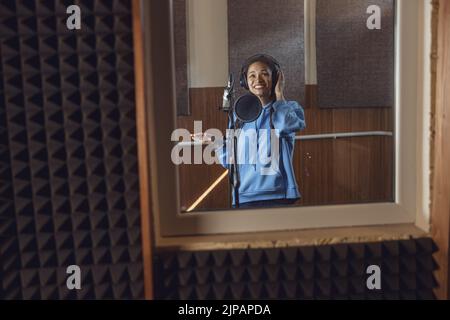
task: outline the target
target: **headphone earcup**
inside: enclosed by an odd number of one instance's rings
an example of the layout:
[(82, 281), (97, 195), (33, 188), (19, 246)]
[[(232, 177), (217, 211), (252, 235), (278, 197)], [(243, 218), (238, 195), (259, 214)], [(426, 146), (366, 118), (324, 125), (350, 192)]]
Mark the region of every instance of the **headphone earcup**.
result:
[(249, 88), (247, 82), (246, 76), (245, 76), (244, 72), (241, 71), (240, 78), (240, 83), (241, 87), (247, 90), (249, 90)]
[(273, 72), (272, 79), (272, 89), (274, 95), (275, 93), (275, 89), (278, 81), (279, 71), (278, 67), (277, 66), (275, 72)]

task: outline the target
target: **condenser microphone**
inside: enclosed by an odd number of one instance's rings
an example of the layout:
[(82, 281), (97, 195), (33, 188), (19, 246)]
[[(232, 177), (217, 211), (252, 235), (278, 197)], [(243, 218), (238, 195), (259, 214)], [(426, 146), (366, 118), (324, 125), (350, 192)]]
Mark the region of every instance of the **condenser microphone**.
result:
[(234, 81), (232, 73), (229, 74), (229, 75), (227, 87), (224, 88), (223, 101), (222, 105), (221, 110), (225, 112), (229, 112), (231, 107), (232, 107), (232, 101), (234, 92)]
[(236, 117), (242, 122), (246, 123), (255, 121), (260, 115), (262, 111), (262, 105), (259, 99), (255, 95), (251, 94), (247, 94), (240, 97), (236, 102), (234, 106)]

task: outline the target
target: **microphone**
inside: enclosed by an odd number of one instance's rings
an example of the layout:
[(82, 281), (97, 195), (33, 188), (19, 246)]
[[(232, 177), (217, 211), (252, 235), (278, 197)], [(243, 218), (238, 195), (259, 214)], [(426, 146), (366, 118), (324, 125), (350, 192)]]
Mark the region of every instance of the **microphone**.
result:
[(262, 111), (262, 105), (259, 99), (255, 95), (251, 94), (245, 94), (239, 98), (236, 102), (234, 106), (234, 110), (237, 117), (241, 122), (246, 123), (255, 121), (260, 115)]
[(231, 72), (229, 75), (227, 87), (224, 88), (223, 101), (222, 106), (220, 109), (225, 112), (229, 112), (232, 105), (232, 101), (234, 92), (234, 82), (233, 75)]

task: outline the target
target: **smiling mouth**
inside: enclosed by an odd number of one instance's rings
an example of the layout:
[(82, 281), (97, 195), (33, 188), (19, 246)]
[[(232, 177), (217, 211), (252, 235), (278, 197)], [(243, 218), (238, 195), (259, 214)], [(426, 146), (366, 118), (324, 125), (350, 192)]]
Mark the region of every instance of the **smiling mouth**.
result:
[(266, 87), (263, 85), (258, 85), (253, 87), (256, 89), (262, 89)]

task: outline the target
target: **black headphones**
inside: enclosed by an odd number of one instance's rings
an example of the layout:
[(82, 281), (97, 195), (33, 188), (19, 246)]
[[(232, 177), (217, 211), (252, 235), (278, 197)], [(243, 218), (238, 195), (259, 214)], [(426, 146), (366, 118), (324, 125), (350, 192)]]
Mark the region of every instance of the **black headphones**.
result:
[(247, 75), (248, 69), (250, 65), (256, 62), (262, 62), (267, 64), (271, 68), (272, 72), (272, 93), (273, 93), (277, 84), (279, 74), (281, 70), (281, 66), (277, 60), (271, 56), (266, 54), (257, 54), (252, 56), (246, 60), (241, 69), (240, 74), (240, 84), (244, 89), (249, 90), (249, 86), (247, 80)]

